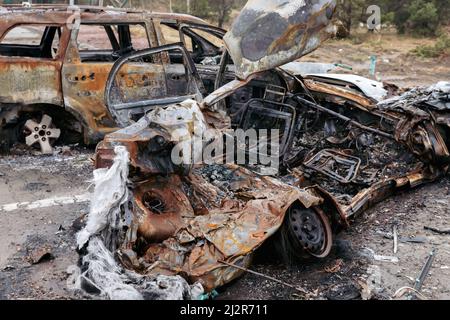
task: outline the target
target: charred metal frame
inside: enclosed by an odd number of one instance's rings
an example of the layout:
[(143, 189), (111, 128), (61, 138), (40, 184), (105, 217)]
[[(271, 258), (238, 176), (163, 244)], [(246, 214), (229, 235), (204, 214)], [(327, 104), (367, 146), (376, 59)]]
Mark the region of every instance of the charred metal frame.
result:
[(338, 118), (349, 123), (350, 124), (355, 126), (366, 131), (385, 137), (385, 138), (394, 139), (394, 136), (388, 133), (363, 125), (362, 124), (339, 113), (331, 110), (329, 109), (307, 100), (298, 96), (299, 95), (289, 95), (296, 100), (301, 104), (306, 105), (310, 107)]
[[(344, 154), (344, 153), (329, 149), (323, 149), (308, 160), (306, 160), (303, 164), (305, 167), (321, 173), (328, 176), (337, 181), (346, 184), (352, 182), (356, 177), (361, 164), (361, 159)], [(348, 167), (347, 175), (343, 176), (329, 168), (329, 165), (332, 160), (337, 166), (342, 165)]]
[[(202, 81), (188, 52), (181, 42), (150, 49), (144, 50), (129, 54), (117, 60), (112, 69), (106, 82), (105, 97), (106, 104), (108, 107), (116, 123), (125, 126), (125, 124), (121, 119), (121, 117), (114, 111), (118, 110), (158, 106), (162, 106), (184, 101), (187, 99), (192, 99), (200, 101), (205, 91)], [(153, 99), (119, 104), (115, 104), (112, 100), (112, 89), (118, 73), (125, 64), (130, 61), (152, 55), (164, 52), (170, 51), (173, 50), (178, 50), (181, 52), (186, 70), (188, 81), (194, 81), (196, 90), (196, 93), (188, 96), (181, 96)]]
[[(279, 119), (285, 122), (286, 124), (284, 132), (279, 132), (283, 138), (280, 144), (280, 152), (279, 157), (282, 158), (284, 157), (292, 141), (293, 137), (295, 122), (297, 115), (296, 109), (293, 106), (265, 99), (252, 99), (247, 102), (243, 109), (244, 109), (239, 128), (241, 128), (244, 130), (250, 129), (250, 116), (253, 112), (257, 112), (258, 115), (267, 116), (275, 119)], [(291, 112), (286, 112), (281, 110), (277, 110), (274, 108), (281, 109), (289, 109)], [(254, 102), (262, 104), (260, 106), (254, 105)], [(272, 108), (267, 107), (266, 104), (270, 105)]]

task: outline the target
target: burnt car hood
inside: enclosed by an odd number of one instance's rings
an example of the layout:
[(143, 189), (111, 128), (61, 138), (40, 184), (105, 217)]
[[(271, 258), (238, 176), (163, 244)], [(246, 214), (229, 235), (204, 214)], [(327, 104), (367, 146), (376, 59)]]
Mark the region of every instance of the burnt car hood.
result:
[(295, 60), (315, 50), (334, 33), (334, 26), (330, 23), (336, 8), (336, 0), (295, 0), (291, 1), (281, 0), (250, 0), (234, 22), (229, 32), (225, 35), (224, 40), (228, 50), (236, 66), (236, 75), (243, 80), (253, 74), (278, 67)]
[(332, 84), (343, 87), (354, 87), (358, 91), (362, 92), (365, 96), (371, 99), (375, 102), (380, 102), (388, 97), (388, 91), (384, 87), (384, 83), (356, 75), (350, 74), (308, 74), (304, 77), (326, 83)]

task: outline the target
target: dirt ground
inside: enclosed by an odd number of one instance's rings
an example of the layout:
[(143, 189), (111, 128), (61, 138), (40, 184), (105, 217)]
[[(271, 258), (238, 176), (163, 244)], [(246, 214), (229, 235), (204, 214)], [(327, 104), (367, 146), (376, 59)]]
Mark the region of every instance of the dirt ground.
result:
[[(1, 157), (0, 162), (0, 214), (2, 218), (0, 229), (0, 299), (51, 299), (66, 298), (74, 296), (66, 289), (67, 267), (77, 263), (77, 254), (75, 250), (74, 235), (76, 230), (72, 226), (75, 220), (88, 212), (89, 203), (62, 204), (49, 207), (30, 209), (21, 209), (9, 211), (1, 210), (5, 204), (30, 202), (52, 198), (69, 197), (86, 194), (92, 174), (92, 163), (90, 159), (93, 151), (75, 150), (72, 155), (40, 156), (36, 157), (25, 151), (26, 155)], [(42, 256), (42, 261), (36, 265), (32, 263), (38, 261)]]
[[(450, 229), (450, 178), (445, 178), (439, 181), (393, 197), (381, 203), (355, 219), (351, 227), (338, 236), (332, 255), (324, 260), (306, 262), (288, 267), (266, 251), (270, 250), (270, 244), (261, 250), (254, 262), (252, 269), (304, 288), (311, 292), (310, 299), (391, 299), (399, 288), (412, 287), (432, 249), (437, 248), (436, 257), (421, 292), (425, 299), (450, 299), (450, 235), (438, 235), (423, 228), (427, 226), (445, 230)], [(2, 220), (0, 227), (0, 299), (76, 299), (84, 297), (67, 289), (66, 282), (68, 277), (67, 268), (77, 263), (74, 236), (80, 225), (78, 219), (88, 212), (89, 204), (85, 199), (92, 176), (92, 162), (93, 150), (76, 147), (69, 152), (60, 153), (53, 156), (35, 156), (30, 151), (19, 149), (13, 155), (0, 157), (0, 213)], [(378, 55), (377, 76), (380, 80), (392, 82), (400, 86), (429, 85), (438, 81), (450, 79), (450, 58), (436, 59), (419, 59), (408, 53), (418, 45), (433, 41), (400, 37), (389, 35), (370, 35), (360, 44), (354, 44), (355, 40), (332, 40), (325, 44), (317, 51), (302, 60), (342, 63), (354, 67), (352, 72), (367, 76), (370, 54)], [(248, 274), (226, 287), (219, 289), (218, 299), (306, 299), (296, 291), (260, 277)], [(393, 253), (393, 241), (390, 236), (395, 225), (398, 230), (399, 237), (398, 254)], [(373, 256), (396, 256), (398, 262), (381, 262)], [(50, 197), (51, 201), (36, 202)]]
[(325, 43), (317, 50), (311, 54), (301, 59), (301, 61), (336, 63), (343, 64), (352, 67), (352, 70), (339, 69), (338, 73), (352, 73), (367, 77), (372, 77), (369, 75), (370, 61), (370, 56), (375, 55), (377, 58), (376, 73), (375, 78), (379, 81), (392, 83), (405, 88), (419, 86), (426, 86), (434, 84), (437, 81), (450, 80), (450, 56), (438, 58), (419, 58), (410, 52), (416, 48), (423, 45), (434, 45), (435, 40), (426, 38), (415, 38), (408, 36), (400, 36), (393, 32), (387, 31), (371, 34), (364, 31), (359, 32), (355, 32), (351, 39), (346, 39), (340, 40), (336, 39), (330, 40)]

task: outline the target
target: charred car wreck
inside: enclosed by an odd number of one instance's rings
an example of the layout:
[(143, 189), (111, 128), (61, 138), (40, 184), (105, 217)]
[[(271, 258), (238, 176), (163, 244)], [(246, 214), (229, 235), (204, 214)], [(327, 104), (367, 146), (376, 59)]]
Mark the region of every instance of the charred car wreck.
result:
[[(113, 118), (124, 128), (107, 136), (97, 147), (94, 199), (86, 228), (78, 234), (82, 266), (77, 282), (111, 298), (174, 298), (160, 292), (178, 288), (178, 298), (195, 298), (199, 285), (208, 292), (239, 277), (244, 271), (233, 266), (248, 267), (256, 250), (270, 237), (282, 245), (291, 258), (326, 257), (331, 251), (334, 235), (350, 225), (351, 221), (369, 207), (393, 194), (437, 179), (447, 173), (449, 162), (450, 116), (449, 83), (440, 83), (430, 88), (401, 92), (374, 81), (351, 75), (316, 74), (303, 77), (279, 67), (316, 49), (332, 30), (330, 22), (335, 8), (333, 0), (273, 1), (249, 1), (225, 37), (226, 48), (219, 62), (214, 92), (204, 98), (205, 89), (192, 58), (181, 43), (132, 53), (117, 60), (107, 81), (106, 104)], [(273, 139), (279, 142), (280, 172), (268, 175), (257, 166), (229, 164), (176, 164), (171, 157), (173, 148), (179, 143), (204, 144), (227, 139), (230, 129), (251, 129), (279, 129), (280, 135)], [(174, 87), (168, 82), (158, 95), (148, 95), (155, 85), (141, 76), (140, 86), (130, 86), (131, 71), (145, 63), (155, 67), (174, 52), (182, 59), (188, 86)], [(247, 154), (261, 150), (247, 145)]]
[[(87, 6), (45, 5), (31, 5), (33, 6), (5, 5), (0, 6), (0, 151), (8, 152), (15, 143), (21, 142), (39, 149), (45, 154), (52, 154), (54, 143), (61, 142), (69, 144), (76, 143), (94, 145), (103, 139), (106, 134), (116, 131), (118, 127), (105, 106), (104, 98), (106, 81), (114, 63), (121, 57), (139, 50), (158, 47), (175, 42), (182, 42), (198, 69), (207, 90), (213, 91), (217, 66), (201, 65), (221, 55), (221, 41), (225, 31), (193, 16), (167, 13), (153, 13), (137, 10)], [(167, 79), (172, 86), (186, 86), (182, 57), (175, 53), (163, 61), (167, 66), (170, 57), (171, 70), (162, 67), (146, 70), (146, 64), (129, 72), (135, 74), (135, 78), (129, 78), (130, 82), (137, 81), (137, 77), (146, 75), (153, 81), (154, 93), (165, 94), (156, 90)]]

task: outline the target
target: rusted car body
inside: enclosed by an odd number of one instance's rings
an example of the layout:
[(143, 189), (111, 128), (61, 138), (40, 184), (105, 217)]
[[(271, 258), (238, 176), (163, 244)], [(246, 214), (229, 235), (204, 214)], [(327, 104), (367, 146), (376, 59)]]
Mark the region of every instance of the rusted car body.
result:
[[(267, 239), (274, 239), (288, 257), (301, 258), (311, 257), (324, 258), (331, 252), (334, 235), (350, 225), (351, 221), (369, 207), (393, 194), (437, 179), (447, 173), (450, 162), (450, 132), (449, 87), (443, 85), (397, 97), (402, 92), (391, 92), (380, 83), (352, 75), (332, 75), (320, 74), (303, 77), (280, 66), (287, 62), (283, 43), (268, 39), (266, 48), (259, 48), (265, 57), (245, 57), (244, 45), (238, 41), (242, 30), (271, 14), (260, 8), (274, 5), (284, 15), (295, 16), (297, 23), (293, 29), (287, 24), (289, 39), (302, 39), (303, 44), (315, 37), (314, 46), (299, 46), (290, 57), (294, 59), (311, 51), (325, 39), (320, 36), (328, 29), (335, 1), (281, 1), (289, 7), (284, 10), (278, 0), (267, 1), (250, 1), (225, 38), (227, 47), (221, 59), (215, 84), (216, 91), (204, 98), (198, 97), (204, 92), (195, 64), (181, 44), (138, 52), (119, 59), (113, 68), (106, 87), (108, 108), (116, 121), (129, 126), (105, 137), (98, 146), (95, 159), (97, 168), (111, 168), (119, 150), (129, 158), (129, 189), (114, 226), (102, 230), (108, 248), (127, 270), (132, 270), (142, 275), (181, 275), (191, 283), (198, 282), (208, 291), (228, 283), (243, 273), (241, 268), (249, 266), (254, 253)], [(171, 152), (180, 141), (195, 144), (199, 139), (206, 144), (225, 138), (230, 129), (269, 128), (280, 128), (280, 171), (269, 176), (262, 174), (257, 167), (218, 162), (214, 164), (177, 164), (172, 161)], [(122, 72), (143, 60), (150, 61), (161, 54), (174, 50), (182, 54), (190, 85), (178, 97), (190, 99), (171, 106), (151, 97), (132, 96), (123, 85)], [(206, 139), (200, 134), (212, 128)], [(255, 62), (232, 64), (243, 59)], [(87, 235), (79, 244), (80, 248), (86, 244)], [(273, 59), (264, 60), (270, 50)], [(253, 19), (244, 18), (250, 10)], [(320, 27), (314, 23), (315, 19), (321, 21)]]
[[(221, 38), (225, 32), (218, 28), (211, 26), (201, 19), (187, 15), (177, 14), (152, 13), (135, 10), (80, 6), (75, 7), (51, 5), (37, 5), (29, 7), (6, 5), (0, 11), (0, 131), (3, 147), (7, 149), (14, 142), (23, 138), (23, 130), (27, 131), (24, 136), (30, 136), (45, 114), (53, 120), (53, 126), (63, 131), (61, 139), (76, 142), (80, 140), (87, 144), (94, 144), (101, 140), (106, 134), (117, 130), (118, 126), (113, 120), (104, 102), (106, 80), (115, 61), (125, 54), (140, 49), (157, 47), (173, 42), (182, 42), (190, 49), (190, 53), (195, 63), (199, 64), (206, 58), (221, 55), (220, 49), (203, 37)], [(156, 85), (172, 76), (172, 82), (184, 82), (183, 76), (174, 74), (168, 75), (165, 71), (165, 67), (171, 60), (174, 65), (181, 57), (161, 57), (159, 69), (152, 74), (144, 69), (134, 70), (135, 78), (128, 81), (130, 86), (144, 76), (150, 76)], [(206, 88), (213, 89), (215, 71), (207, 70), (201, 73), (204, 78)], [(49, 150), (49, 142), (55, 138), (51, 134), (49, 141), (41, 142), (45, 135), (36, 140)], [(171, 31), (178, 39), (171, 40), (163, 29)], [(30, 120), (34, 121), (24, 126), (25, 121)]]

